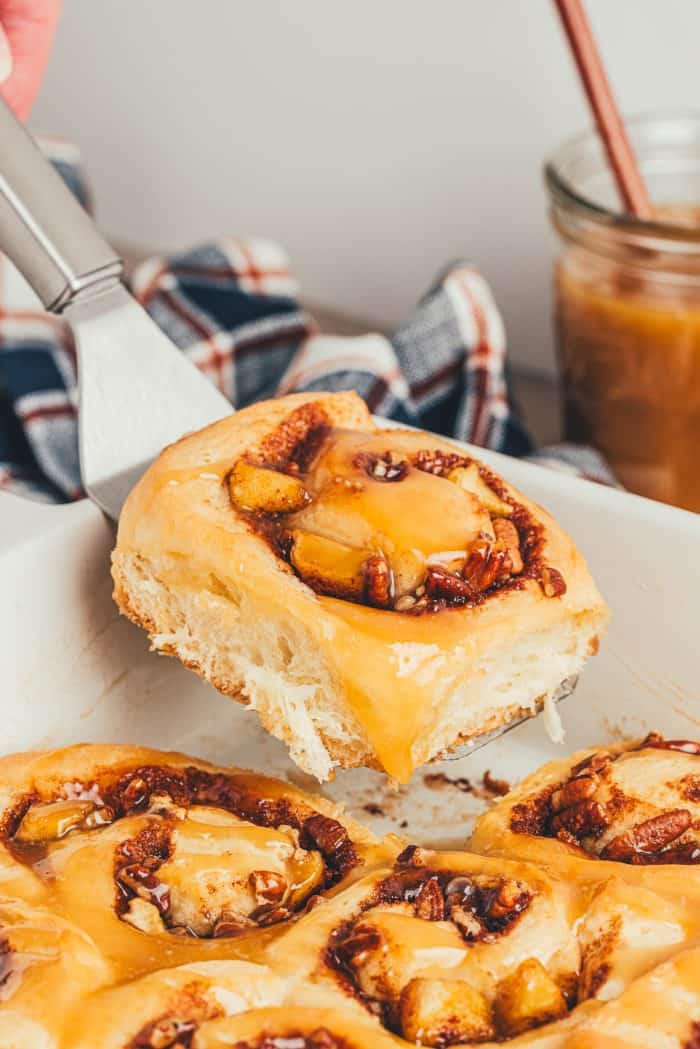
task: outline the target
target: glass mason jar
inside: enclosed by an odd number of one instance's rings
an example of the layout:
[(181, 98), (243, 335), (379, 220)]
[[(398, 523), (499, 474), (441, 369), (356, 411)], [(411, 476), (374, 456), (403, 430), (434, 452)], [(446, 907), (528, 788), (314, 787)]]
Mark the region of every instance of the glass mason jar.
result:
[(654, 221), (641, 221), (621, 213), (614, 184), (597, 135), (593, 131), (574, 139), (550, 157), (545, 168), (552, 222), (558, 236), (559, 248), (554, 269), (556, 337), (566, 439), (593, 444), (604, 453), (622, 484), (634, 492), (700, 512), (700, 113), (638, 118), (627, 123), (629, 134), (654, 207)]

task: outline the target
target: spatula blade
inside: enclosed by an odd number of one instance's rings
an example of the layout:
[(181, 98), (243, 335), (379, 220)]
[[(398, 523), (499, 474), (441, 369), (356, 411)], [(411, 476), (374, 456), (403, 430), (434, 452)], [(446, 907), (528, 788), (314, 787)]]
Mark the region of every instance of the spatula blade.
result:
[(115, 521), (130, 490), (159, 452), (168, 444), (231, 413), (231, 404), (165, 336), (155, 323), (121, 283), (84, 301), (79, 300), (65, 309), (64, 316), (76, 337), (80, 374), (79, 435), (82, 480), (87, 493)]
[[(515, 719), (504, 726), (499, 727), (455, 748), (447, 754), (440, 760), (457, 760), (470, 755), (520, 725), (538, 715), (529, 714)], [(558, 703), (567, 698), (572, 694), (578, 682), (578, 675), (572, 675), (563, 681), (552, 697), (553, 702)]]

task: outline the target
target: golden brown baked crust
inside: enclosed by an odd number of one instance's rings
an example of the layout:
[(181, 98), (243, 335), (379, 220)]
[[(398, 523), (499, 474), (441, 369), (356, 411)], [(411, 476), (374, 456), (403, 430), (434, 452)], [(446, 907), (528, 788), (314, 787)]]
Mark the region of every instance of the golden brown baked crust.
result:
[(296, 395), (254, 405), (166, 449), (131, 493), (123, 511), (113, 561), (115, 598), (122, 612), (146, 629), (156, 650), (177, 656), (222, 692), (254, 707), (268, 731), (286, 741), (296, 762), (322, 780), (338, 766), (373, 765), (404, 781), (417, 766), (524, 713), (535, 713), (596, 648), (608, 613), (578, 550), (546, 512), (445, 439), (414, 431), (378, 430), (362, 401), (353, 394)]
[[(382, 843), (325, 801), (263, 776), (218, 767), (181, 755), (139, 747), (88, 745), (0, 759), (0, 1045), (12, 1049), (389, 1049), (393, 1046), (514, 1045), (544, 1049), (651, 1046), (695, 1049), (700, 1023), (700, 919), (696, 889), (700, 866), (635, 867), (616, 861), (579, 858), (579, 868), (555, 850), (537, 864), (461, 852), (440, 853), (388, 839)], [(652, 797), (669, 788), (662, 764), (642, 774)], [(625, 870), (645, 873), (642, 884), (619, 876)], [(672, 757), (688, 751), (663, 751), (657, 742), (645, 750)]]

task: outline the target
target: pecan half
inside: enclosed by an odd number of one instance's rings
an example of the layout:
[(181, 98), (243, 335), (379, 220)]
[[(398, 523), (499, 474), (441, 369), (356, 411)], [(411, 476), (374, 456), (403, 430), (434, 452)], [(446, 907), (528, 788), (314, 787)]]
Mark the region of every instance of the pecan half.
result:
[(317, 848), (332, 871), (343, 873), (355, 866), (359, 861), (353, 844), (344, 826), (337, 820), (317, 813), (304, 821), (300, 837), (300, 844), (303, 849)]
[(430, 921), (442, 921), (445, 916), (445, 903), (442, 890), (437, 879), (433, 877), (427, 880), (421, 888), (416, 899), (415, 906), (416, 916), (422, 919)]
[(438, 566), (430, 566), (425, 581), (426, 591), (430, 599), (435, 600), (444, 599), (453, 604), (464, 604), (475, 598), (474, 589), (467, 580)]
[(539, 581), (543, 592), (547, 598), (559, 597), (566, 593), (567, 588), (566, 583), (561, 573), (557, 569), (546, 566), (542, 568)]
[(700, 846), (694, 842), (689, 842), (678, 846), (668, 848), (656, 853), (637, 853), (632, 856), (630, 862), (634, 865), (656, 865), (669, 864), (692, 865), (700, 863)]
[(602, 858), (624, 862), (630, 862), (635, 855), (645, 853), (658, 854), (664, 847), (677, 839), (690, 827), (692, 820), (691, 813), (684, 809), (678, 809), (655, 816), (623, 832), (610, 841), (601, 853)]

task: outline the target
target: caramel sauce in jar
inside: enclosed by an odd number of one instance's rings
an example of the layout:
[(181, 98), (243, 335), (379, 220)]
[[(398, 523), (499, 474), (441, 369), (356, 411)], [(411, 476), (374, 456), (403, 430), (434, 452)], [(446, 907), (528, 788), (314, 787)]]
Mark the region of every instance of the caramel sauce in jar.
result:
[(566, 440), (593, 445), (603, 453), (621, 484), (633, 492), (700, 513), (700, 471), (697, 463), (700, 446), (700, 116), (645, 117), (628, 123), (632, 143), (655, 208), (652, 221), (641, 221), (620, 211), (596, 135), (582, 136), (562, 148), (546, 166), (546, 180), (550, 193), (552, 222), (561, 242), (554, 270), (555, 323)]
[[(664, 281), (662, 255), (658, 260), (659, 271), (643, 270), (598, 256), (588, 248), (571, 246), (558, 261), (555, 273), (557, 347), (561, 374), (566, 439), (595, 445), (606, 456), (620, 482), (631, 491), (700, 512), (700, 470), (697, 463), (700, 446), (700, 281)], [(693, 216), (700, 231), (700, 209)]]

